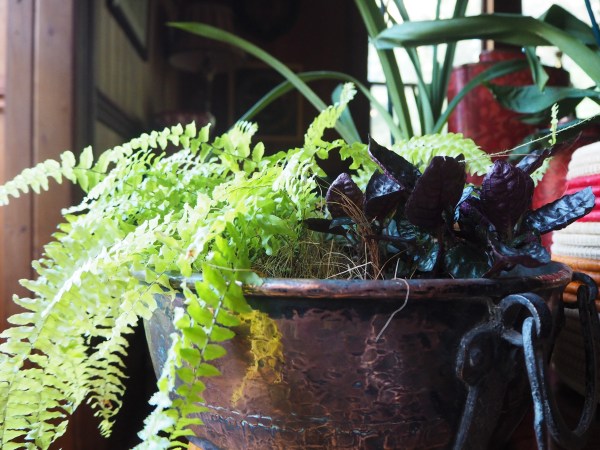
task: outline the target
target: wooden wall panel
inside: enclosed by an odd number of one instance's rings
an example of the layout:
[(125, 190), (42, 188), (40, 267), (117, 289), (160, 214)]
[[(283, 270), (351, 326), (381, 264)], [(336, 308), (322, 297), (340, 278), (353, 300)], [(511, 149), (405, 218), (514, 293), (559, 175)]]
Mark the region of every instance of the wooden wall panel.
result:
[[(5, 181), (13, 177), (23, 169), (43, 160), (58, 156), (60, 152), (71, 147), (73, 140), (73, 18), (74, 1), (56, 0), (9, 0), (8, 5), (8, 27), (6, 57), (7, 64), (6, 87), (6, 126), (5, 145), (0, 156), (1, 164), (0, 181)], [(31, 260), (40, 256), (44, 244), (48, 242), (60, 219), (60, 209), (71, 203), (71, 189), (70, 185), (58, 186), (53, 182), (51, 191), (38, 196), (25, 195), (0, 210), (0, 285), (3, 325), (7, 316), (17, 311), (10, 300), (14, 292), (25, 293), (18, 283), (18, 279), (32, 277)]]
[(104, 1), (95, 2), (94, 18), (96, 31), (95, 50), (96, 88), (113, 102), (118, 105), (123, 112), (134, 118), (142, 119), (149, 116), (148, 99), (151, 94), (149, 91), (150, 81), (152, 75), (149, 69), (149, 63), (140, 57), (120, 26), (111, 14)]
[[(5, 123), (6, 127), (5, 146), (2, 156), (2, 170), (0, 182), (5, 182), (33, 163), (32, 144), (33, 127), (31, 106), (32, 100), (34, 35), (33, 31), (35, 4), (34, 0), (11, 1), (7, 4), (9, 16), (7, 42), (6, 110)], [(24, 292), (17, 283), (20, 278), (31, 276), (30, 262), (33, 254), (31, 234), (32, 226), (32, 201), (30, 196), (23, 196), (6, 207), (0, 208), (0, 228), (1, 232), (0, 247), (0, 289), (3, 327), (8, 316), (17, 311), (11, 300), (13, 292)]]
[[(34, 65), (35, 69), (33, 84), (33, 160), (37, 162), (56, 157), (63, 151), (73, 147), (73, 132), (74, 76), (73, 72), (74, 2), (61, 0), (39, 0), (36, 7)], [(39, 258), (42, 246), (50, 241), (52, 233), (56, 232), (56, 225), (63, 220), (59, 210), (71, 204), (71, 185), (67, 183), (60, 185), (53, 183), (50, 191), (34, 197), (33, 204), (33, 246), (35, 258)]]

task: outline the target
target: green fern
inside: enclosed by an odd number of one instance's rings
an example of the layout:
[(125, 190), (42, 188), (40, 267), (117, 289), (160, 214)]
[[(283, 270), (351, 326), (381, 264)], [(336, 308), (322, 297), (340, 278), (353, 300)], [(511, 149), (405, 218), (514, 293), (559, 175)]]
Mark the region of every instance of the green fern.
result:
[(422, 172), (427, 166), (433, 157), (439, 155), (456, 157), (460, 154), (464, 154), (467, 172), (474, 175), (484, 175), (492, 164), (490, 156), (476, 145), (472, 139), (464, 138), (462, 134), (447, 133), (445, 134), (434, 134), (417, 137), (412, 138), (394, 145), (393, 150), (418, 167)]
[[(264, 157), (264, 144), (251, 144), (257, 125), (243, 122), (209, 143), (209, 127), (197, 131), (193, 124), (152, 132), (94, 157), (90, 147), (78, 159), (68, 150), (58, 160), (41, 163), (0, 187), (0, 204), (29, 191), (47, 190), (51, 180), (76, 182), (87, 194), (80, 204), (63, 211), (65, 222), (59, 225), (53, 241), (45, 246), (43, 258), (33, 263), (37, 277), (21, 283), (31, 291), (31, 297), (14, 299), (25, 311), (9, 318), (13, 326), (3, 332), (0, 347), (0, 449), (45, 448), (66, 430), (68, 416), (83, 402), (89, 402), (100, 420), (100, 432), (109, 434), (124, 391), (126, 337), (141, 318), (148, 319), (156, 307), (155, 294), (175, 296), (167, 274), (174, 272), (189, 278), (195, 271), (202, 274), (201, 281), (184, 283), (185, 309), (176, 309), (174, 324), (179, 333), (175, 335), (151, 403), (154, 409), (145, 422), (138, 448), (161, 449), (183, 447), (180, 438), (189, 434), (189, 425), (199, 423), (205, 377), (219, 375), (212, 361), (225, 355), (221, 343), (234, 335), (230, 328), (239, 323), (239, 315), (249, 311), (240, 285), (261, 282), (253, 270), (254, 264), (282, 251), (295, 254), (306, 233), (302, 220), (322, 214), (322, 201), (318, 193), (317, 177), (322, 173), (316, 161), (335, 149), (360, 173), (366, 173), (374, 167), (367, 158), (364, 145), (323, 140), (324, 131), (334, 126), (355, 91), (347, 84), (342, 93), (340, 103), (324, 110), (308, 129), (303, 147)], [(416, 141), (406, 145), (425, 158)], [(451, 137), (446, 147), (453, 149), (459, 138)], [(139, 282), (131, 272), (144, 273), (144, 282)], [(442, 137), (435, 142), (444, 145)]]
[[(249, 312), (240, 284), (261, 282), (251, 270), (253, 261), (275, 252), (297, 239), (304, 230), (301, 221), (320, 209), (315, 179), (318, 170), (314, 155), (333, 146), (321, 140), (324, 130), (333, 126), (353, 93), (347, 86), (344, 103), (324, 110), (307, 133), (307, 146), (265, 158), (263, 144), (251, 145), (251, 139), (258, 127), (243, 122), (209, 144), (208, 126), (197, 133), (194, 125), (178, 126), (145, 135), (103, 153), (96, 160), (90, 147), (84, 150), (78, 161), (70, 151), (64, 152), (58, 160), (41, 163), (0, 187), (0, 204), (29, 191), (48, 190), (50, 180), (76, 182), (87, 194), (80, 204), (63, 211), (65, 222), (59, 225), (53, 241), (45, 246), (43, 258), (33, 263), (38, 277), (21, 283), (32, 292), (31, 298), (14, 298), (25, 311), (10, 318), (13, 327), (3, 332), (0, 347), (0, 448), (45, 448), (66, 430), (68, 416), (84, 401), (89, 402), (99, 418), (101, 433), (109, 434), (124, 391), (126, 337), (141, 318), (149, 318), (156, 307), (154, 294), (175, 295), (165, 273), (178, 272), (187, 277), (194, 272), (202, 272), (203, 280), (183, 289), (188, 308), (177, 312), (174, 324), (178, 331), (151, 402), (155, 409), (145, 422), (140, 448), (169, 448), (182, 446), (178, 438), (189, 433), (188, 425), (199, 422), (204, 377), (218, 374), (211, 361), (225, 354), (220, 342), (234, 336), (229, 327), (239, 324), (237, 314)], [(145, 273), (145, 283), (141, 283), (130, 274), (134, 271)], [(169, 156), (164, 152), (167, 146), (182, 148)], [(283, 218), (297, 217), (296, 226)], [(175, 389), (175, 378), (184, 382)]]

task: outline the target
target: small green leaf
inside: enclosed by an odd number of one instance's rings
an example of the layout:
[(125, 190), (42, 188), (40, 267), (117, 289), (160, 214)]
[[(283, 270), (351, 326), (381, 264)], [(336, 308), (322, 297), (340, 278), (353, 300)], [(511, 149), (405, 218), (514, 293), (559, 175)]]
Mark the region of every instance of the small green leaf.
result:
[(191, 276), (193, 272), (192, 268), (191, 263), (186, 257), (184, 254), (181, 254), (179, 258), (178, 257), (177, 265), (182, 275), (182, 276), (187, 277), (192, 277)]
[(237, 317), (222, 309), (218, 311), (217, 318), (216, 317), (217, 322), (226, 327), (231, 327), (238, 326), (240, 323), (240, 319)]
[(88, 145), (82, 152), (80, 156), (80, 161), (78, 167), (82, 169), (89, 169), (92, 167), (93, 161), (93, 154), (92, 147)]
[[(193, 396), (199, 399), (204, 391), (206, 387), (204, 383), (200, 379), (196, 379), (193, 384), (189, 385), (182, 385), (177, 388), (176, 392), (180, 395), (187, 398)], [(193, 365), (196, 366), (196, 364)]]
[(198, 323), (202, 325), (207, 326), (211, 325), (214, 319), (214, 314), (210, 310), (206, 308), (201, 306), (197, 301), (192, 301), (187, 305), (187, 310), (191, 317)]
[(227, 353), (225, 349), (222, 346), (214, 344), (208, 344), (204, 349), (203, 356), (206, 361), (217, 359), (223, 356)]
[[(184, 336), (192, 342), (198, 347), (202, 347), (206, 344), (207, 336), (203, 329), (199, 326), (189, 326), (191, 327), (186, 327), (181, 330)], [(215, 340), (213, 336), (214, 329), (210, 337), (211, 339)]]
[(196, 282), (195, 287), (196, 292), (199, 298), (211, 307), (215, 308), (218, 307), (221, 302), (221, 296), (217, 294), (209, 284), (205, 282)]
[(228, 284), (223, 275), (221, 271), (212, 267), (208, 264), (202, 264), (202, 272), (203, 280), (215, 290), (218, 292), (223, 293), (227, 291)]
[(178, 369), (177, 372), (178, 377), (184, 382), (187, 383), (191, 383), (194, 381), (195, 377), (194, 371), (189, 367), (185, 366)]
[(201, 361), (201, 357), (200, 352), (198, 349), (194, 348), (181, 348), (179, 352), (182, 358), (186, 360), (191, 366), (197, 366)]
[(184, 133), (185, 135), (186, 136), (190, 138), (195, 138), (197, 133), (196, 128), (195, 122), (192, 122), (186, 125)]
[(208, 124), (201, 129), (199, 135), (198, 134), (198, 139), (199, 143), (208, 142), (210, 133), (210, 124)]
[(244, 284), (255, 286), (261, 286), (263, 283), (263, 279), (255, 272), (251, 270), (240, 270), (237, 274), (237, 279)]
[(220, 375), (221, 373), (217, 368), (212, 365), (204, 363), (203, 363), (199, 365), (197, 369), (197, 373), (199, 376), (203, 376), (207, 377), (216, 376)]
[(217, 342), (222, 342), (234, 338), (235, 334), (232, 330), (214, 325), (211, 330), (210, 335), (210, 340)]

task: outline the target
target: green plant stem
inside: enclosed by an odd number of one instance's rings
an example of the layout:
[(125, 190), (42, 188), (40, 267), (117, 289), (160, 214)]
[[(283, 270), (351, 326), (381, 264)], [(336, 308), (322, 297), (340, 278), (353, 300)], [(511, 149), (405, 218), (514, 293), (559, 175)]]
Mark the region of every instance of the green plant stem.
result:
[[(404, 93), (405, 89), (404, 84), (392, 49), (378, 49), (377, 51), (385, 76), (388, 87), (388, 94), (394, 109), (398, 116), (399, 124), (400, 129), (404, 138), (408, 138), (414, 135), (408, 106)], [(355, 0), (355, 3), (362, 17), (367, 29), (369, 36), (373, 39), (386, 28), (386, 26), (381, 13), (376, 6), (374, 2), (365, 0)]]
[(584, 0), (585, 2), (586, 9), (590, 19), (593, 32), (598, 46), (600, 46), (600, 29), (597, 22), (589, 0)]
[[(309, 82), (327, 79), (353, 83), (362, 94), (368, 99), (371, 104), (378, 112), (386, 123), (395, 140), (402, 140), (403, 134), (387, 110), (371, 93), (368, 87), (355, 78), (342, 72), (330, 71), (311, 71), (296, 74), (299, 78), (305, 82)], [(239, 120), (250, 120), (266, 107), (278, 98), (288, 92), (294, 89), (294, 85), (289, 81), (284, 81), (275, 87), (254, 104)]]
[(498, 63), (482, 72), (470, 80), (464, 87), (448, 104), (447, 108), (441, 115), (432, 130), (432, 133), (437, 133), (441, 132), (450, 115), (454, 110), (462, 99), (471, 91), (478, 86), (485, 82), (490, 81), (496, 78), (522, 69), (526, 67), (526, 62), (522, 60), (513, 60), (511, 61), (505, 61)]
[[(265, 51), (246, 40), (226, 31), (209, 25), (198, 23), (187, 23), (180, 22), (176, 23), (169, 23), (168, 25), (203, 37), (227, 43), (243, 50), (259, 59), (270, 66), (293, 84), (296, 89), (319, 111), (325, 110), (326, 105), (315, 92), (298, 77), (295, 73), (279, 60), (270, 55)], [(343, 125), (338, 123), (336, 128), (342, 137), (347, 141), (352, 142), (354, 135), (351, 130), (346, 129)]]
[(582, 43), (576, 38), (554, 26), (533, 18), (516, 14), (492, 14), (433, 21), (412, 22), (397, 25), (382, 32), (375, 40), (375, 46), (382, 50), (391, 49), (399, 46), (414, 47), (424, 45), (432, 45), (444, 42), (452, 42), (468, 39), (491, 39), (496, 41), (519, 46), (530, 46), (553, 45), (557, 47), (577, 64), (593, 79), (596, 84), (600, 84), (600, 66), (598, 54)]
[[(438, 77), (435, 80), (434, 86), (436, 89), (433, 96), (434, 100), (433, 105), (434, 115), (438, 123), (446, 97), (449, 81), (453, 68), (456, 51), (456, 43), (449, 42), (447, 45), (444, 57), (443, 65)], [(455, 18), (461, 17), (465, 16), (468, 0), (457, 0), (453, 16)]]

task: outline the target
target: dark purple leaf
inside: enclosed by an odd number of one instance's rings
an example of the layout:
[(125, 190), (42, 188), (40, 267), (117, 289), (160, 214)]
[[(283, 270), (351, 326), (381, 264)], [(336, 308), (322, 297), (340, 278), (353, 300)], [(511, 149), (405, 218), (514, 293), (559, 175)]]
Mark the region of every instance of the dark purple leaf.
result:
[(396, 207), (403, 196), (404, 189), (392, 179), (385, 174), (375, 173), (370, 179), (365, 192), (365, 214), (370, 218), (383, 218), (390, 214)]
[(341, 173), (334, 181), (329, 188), (326, 195), (327, 208), (333, 218), (347, 216), (354, 217), (363, 210), (364, 196), (360, 189), (347, 173)]
[(340, 225), (335, 225), (332, 220), (320, 218), (309, 218), (304, 220), (304, 222), (308, 229), (318, 232), (322, 233), (326, 233), (340, 235), (346, 235), (346, 230)]
[(415, 249), (417, 244), (417, 240), (419, 236), (417, 228), (406, 220), (402, 220), (402, 222), (398, 223), (394, 220), (389, 220), (386, 227), (381, 230), (381, 234), (377, 237), (371, 237), (379, 240), (390, 243), (396, 247), (394, 251), (410, 249)]
[(480, 278), (490, 269), (491, 265), (490, 259), (485, 249), (468, 243), (459, 243), (446, 251), (444, 261), (446, 272), (450, 274), (453, 278)]
[(534, 184), (530, 176), (518, 168), (507, 162), (499, 160), (494, 163), (492, 168), (484, 178), (481, 187), (481, 211), (494, 225), (497, 231), (503, 236), (511, 236), (515, 225), (521, 217), (530, 207), (533, 195)]
[(330, 229), (335, 227), (344, 226), (351, 226), (355, 225), (355, 222), (349, 217), (344, 216), (342, 217), (337, 217), (331, 220)]
[(485, 275), (489, 277), (498, 273), (503, 270), (508, 270), (518, 264), (528, 267), (537, 267), (550, 262), (550, 256), (546, 249), (538, 242), (531, 242), (517, 248), (505, 244), (498, 241), (491, 242), (492, 248), (492, 252), (494, 263), (492, 267)]
[(458, 209), (459, 211), (459, 216), (458, 221), (460, 224), (460, 228), (469, 234), (477, 228), (484, 229), (487, 231), (495, 231), (495, 227), (482, 211), (481, 200), (476, 197), (472, 196), (461, 202)]
[(421, 272), (431, 272), (434, 268), (438, 258), (439, 252), (439, 243), (429, 240), (420, 247), (422, 251), (417, 260), (417, 269)]
[(373, 235), (367, 236), (371, 239), (386, 243), (388, 243), (394, 247), (392, 253), (400, 251), (404, 251), (410, 248), (414, 248), (414, 241), (404, 239), (398, 236), (391, 235), (385, 234), (381, 234), (379, 235)]
[(467, 185), (469, 186), (464, 187), (461, 197), (458, 202), (455, 209), (454, 220), (456, 222), (459, 220), (460, 216), (460, 206), (466, 201), (470, 198), (474, 198), (472, 196), (475, 190), (475, 188), (471, 185)]
[(457, 158), (438, 156), (434, 157), (422, 175), (417, 181), (413, 190), (406, 203), (405, 210), (405, 216), (413, 224), (428, 230), (434, 229), (443, 223), (443, 212), (448, 211), (452, 212), (462, 195), (466, 176), (464, 159), (461, 154)]
[(520, 248), (523, 246), (533, 243), (541, 243), (540, 233), (534, 230), (527, 230), (525, 226), (522, 230), (520, 234), (510, 241), (510, 246)]
[(542, 149), (538, 149), (533, 151), (521, 159), (515, 166), (520, 169), (527, 174), (530, 175), (541, 166), (546, 159), (554, 155), (561, 146), (555, 146), (551, 148)]
[(470, 185), (469, 185), (465, 187), (464, 187), (460, 198), (457, 204), (457, 206), (461, 205), (461, 204), (474, 195), (475, 190), (474, 186)]
[(541, 234), (560, 229), (565, 227), (573, 222), (589, 213), (593, 209), (595, 202), (595, 197), (590, 186), (573, 194), (566, 195), (529, 213), (525, 219), (525, 224), (528, 228), (536, 230)]
[(368, 149), (369, 154), (374, 161), (382, 170), (385, 174), (391, 178), (403, 188), (409, 190), (413, 188), (420, 175), (419, 170), (412, 164), (404, 158), (379, 144), (370, 137)]
[(429, 235), (423, 233), (419, 233), (419, 229), (414, 225), (403, 217), (401, 210), (396, 215), (395, 220), (391, 221), (389, 227), (390, 229), (395, 228), (396, 235), (406, 240), (416, 241), (418, 238), (422, 238)]

